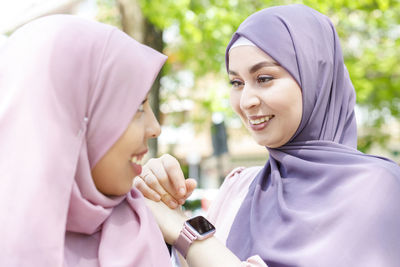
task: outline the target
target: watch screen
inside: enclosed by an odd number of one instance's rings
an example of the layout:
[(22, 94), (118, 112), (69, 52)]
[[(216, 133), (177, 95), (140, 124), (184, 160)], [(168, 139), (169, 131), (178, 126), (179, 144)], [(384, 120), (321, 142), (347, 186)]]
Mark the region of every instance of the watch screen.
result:
[(199, 234), (203, 234), (216, 229), (215, 228), (215, 227), (202, 216), (197, 216), (187, 221)]

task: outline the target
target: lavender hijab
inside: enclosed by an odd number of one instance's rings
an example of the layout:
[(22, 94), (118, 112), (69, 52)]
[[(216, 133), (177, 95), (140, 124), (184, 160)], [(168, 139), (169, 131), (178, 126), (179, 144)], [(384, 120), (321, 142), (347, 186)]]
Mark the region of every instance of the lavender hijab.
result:
[(68, 15), (55, 15), (36, 20), (17, 30), (0, 50), (0, 266), (66, 267), (71, 266), (170, 266), (169, 256), (160, 231), (151, 213), (146, 207), (142, 196), (136, 189), (125, 196), (107, 197), (96, 189), (91, 174), (91, 169), (119, 138), (130, 123), (139, 106), (146, 96), (166, 57), (158, 52), (137, 42), (114, 27)]
[(264, 168), (254, 179), (233, 223), (226, 245), (242, 260), (257, 254), (270, 266), (374, 266), (400, 266), (400, 168), (391, 161), (364, 154), (356, 150), (356, 123), (354, 113), (355, 93), (344, 63), (338, 37), (333, 25), (327, 17), (303, 5), (290, 5), (268, 8), (253, 14), (241, 24), (227, 48), (226, 60), (229, 67), (229, 49), (240, 36), (247, 38), (287, 69), (302, 88), (303, 106), (302, 120), (296, 133), (288, 143), (276, 149), (268, 148), (270, 157)]

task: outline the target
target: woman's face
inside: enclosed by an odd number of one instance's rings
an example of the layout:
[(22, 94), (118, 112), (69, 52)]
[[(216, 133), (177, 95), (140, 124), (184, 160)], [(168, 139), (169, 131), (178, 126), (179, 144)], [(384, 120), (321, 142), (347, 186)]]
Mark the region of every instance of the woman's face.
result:
[(229, 76), (232, 86), (230, 97), (232, 106), (235, 111), (240, 117), (258, 144), (272, 148), (277, 148), (287, 143), (295, 133), (300, 124), (302, 115), (302, 96), (301, 89), (297, 83), (287, 71), (268, 55), (257, 47), (248, 45), (246, 46), (238, 46), (232, 49), (229, 54)]
[(148, 150), (147, 145), (148, 139), (157, 137), (160, 133), (160, 126), (156, 119), (148, 101), (146, 99), (139, 108), (128, 127), (123, 134), (99, 161), (92, 170), (92, 176), (97, 189), (105, 195), (116, 196), (124, 195), (131, 190), (133, 178), (140, 174), (142, 170), (140, 161)]

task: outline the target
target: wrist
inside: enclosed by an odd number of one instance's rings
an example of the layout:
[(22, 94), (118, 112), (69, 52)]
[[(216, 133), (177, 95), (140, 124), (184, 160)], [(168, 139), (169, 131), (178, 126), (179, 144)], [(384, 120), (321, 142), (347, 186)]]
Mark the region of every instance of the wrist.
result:
[(173, 224), (170, 229), (172, 229), (171, 230), (167, 236), (166, 235), (165, 240), (168, 244), (172, 245), (175, 243), (179, 236), (182, 229), (182, 227), (184, 224), (189, 218), (182, 214), (182, 215), (177, 216), (175, 220), (174, 218)]
[(215, 227), (205, 218), (202, 216), (198, 216), (188, 220), (184, 222), (178, 237), (173, 244), (176, 250), (185, 258), (186, 258), (187, 253), (193, 242), (207, 239), (214, 235), (215, 231)]

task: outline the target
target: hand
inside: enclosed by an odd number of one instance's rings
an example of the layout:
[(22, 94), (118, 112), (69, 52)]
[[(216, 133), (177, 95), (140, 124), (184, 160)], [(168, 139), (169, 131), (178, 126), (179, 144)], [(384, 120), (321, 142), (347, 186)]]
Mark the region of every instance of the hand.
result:
[[(238, 258), (223, 244), (214, 237), (212, 237), (207, 239), (195, 242), (191, 245), (186, 258), (188, 264), (183, 266), (207, 266), (211, 267), (230, 266), (243, 266), (239, 258)], [(184, 222), (188, 219), (180, 209), (171, 209), (162, 202), (161, 201), (157, 202), (147, 199), (145, 199), (146, 206), (150, 209), (153, 214), (166, 242), (171, 245), (172, 245), (176, 242), (183, 227)]]
[(133, 185), (147, 198), (156, 201), (162, 201), (172, 209), (174, 209), (183, 204), (187, 198), (191, 195), (198, 183), (193, 178), (185, 179), (179, 163), (174, 157), (168, 154), (164, 154), (159, 158), (149, 160), (143, 167), (142, 173), (138, 176), (134, 178)]
[(162, 232), (164, 239), (168, 244), (172, 245), (177, 239), (182, 228), (184, 223), (188, 218), (181, 210), (180, 208), (172, 209), (167, 206), (162, 202), (156, 202), (145, 198), (146, 205), (152, 212), (156, 220), (158, 225)]

